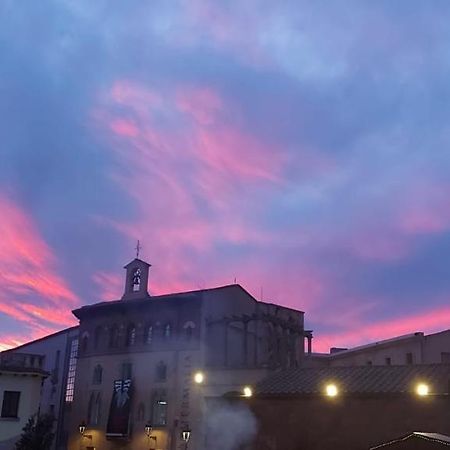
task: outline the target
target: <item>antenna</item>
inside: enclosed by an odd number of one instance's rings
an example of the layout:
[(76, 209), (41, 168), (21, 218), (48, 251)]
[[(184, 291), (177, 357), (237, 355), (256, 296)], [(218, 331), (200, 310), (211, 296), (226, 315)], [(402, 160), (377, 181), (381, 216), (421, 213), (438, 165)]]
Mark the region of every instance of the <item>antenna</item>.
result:
[(234, 284), (237, 284), (237, 280), (235, 276), (234, 279)]
[(262, 302), (263, 300), (263, 288), (261, 285), (260, 290), (260, 296)]
[(142, 248), (140, 244), (140, 240), (137, 240), (137, 244), (135, 248), (136, 252), (136, 258), (139, 258), (139, 253), (141, 249)]

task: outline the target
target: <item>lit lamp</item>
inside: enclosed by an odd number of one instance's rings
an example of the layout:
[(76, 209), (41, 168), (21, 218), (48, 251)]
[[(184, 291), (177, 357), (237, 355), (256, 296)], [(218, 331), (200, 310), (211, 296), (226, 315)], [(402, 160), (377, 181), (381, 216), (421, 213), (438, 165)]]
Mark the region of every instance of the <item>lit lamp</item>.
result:
[(325, 392), (328, 397), (336, 397), (338, 394), (338, 389), (336, 385), (334, 384), (328, 384), (325, 389)]
[(246, 397), (251, 397), (253, 394), (253, 392), (250, 386), (245, 386), (243, 389), (243, 396)]
[(84, 435), (86, 429), (86, 425), (85, 421), (82, 421), (79, 425), (79, 431), (82, 436)]
[(83, 420), (79, 425), (79, 431), (82, 437), (84, 437), (88, 439), (92, 439), (92, 437), (91, 435), (87, 435), (85, 434), (86, 428), (86, 422)]
[(184, 427), (181, 433), (181, 437), (182, 439), (185, 443), (185, 447), (187, 450), (188, 446), (188, 442), (190, 438), (191, 433), (191, 429), (188, 427)]
[(194, 380), (196, 384), (202, 384), (204, 381), (204, 374), (201, 372), (196, 372), (194, 376)]
[(427, 384), (421, 383), (417, 385), (416, 391), (419, 396), (427, 396), (429, 393), (429, 387)]
[(148, 423), (146, 423), (145, 428), (145, 432), (148, 438), (149, 437), (150, 437), (152, 433), (152, 425)]

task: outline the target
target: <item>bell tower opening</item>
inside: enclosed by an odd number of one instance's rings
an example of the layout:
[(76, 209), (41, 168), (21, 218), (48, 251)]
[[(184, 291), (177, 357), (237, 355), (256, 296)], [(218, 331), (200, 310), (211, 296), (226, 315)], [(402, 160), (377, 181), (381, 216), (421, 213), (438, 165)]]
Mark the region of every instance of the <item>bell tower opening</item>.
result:
[(150, 296), (148, 292), (148, 279), (150, 264), (138, 258), (136, 258), (125, 266), (126, 272), (125, 289), (122, 298), (124, 300), (142, 298), (146, 298)]

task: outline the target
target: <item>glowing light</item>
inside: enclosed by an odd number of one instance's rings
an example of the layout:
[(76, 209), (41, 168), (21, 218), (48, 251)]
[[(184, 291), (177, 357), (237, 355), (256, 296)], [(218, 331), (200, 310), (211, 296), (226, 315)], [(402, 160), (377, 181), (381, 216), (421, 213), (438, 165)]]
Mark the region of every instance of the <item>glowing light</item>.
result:
[(424, 396), (428, 395), (429, 391), (429, 386), (425, 384), (421, 383), (417, 385), (416, 391), (419, 396)]
[(243, 393), (244, 397), (251, 397), (253, 394), (252, 390), (249, 386), (245, 386), (243, 389)]
[(326, 387), (326, 395), (330, 397), (334, 397), (338, 395), (338, 389), (336, 385), (332, 384), (328, 384)]
[(201, 372), (197, 372), (196, 374), (195, 372), (194, 379), (195, 383), (200, 384), (204, 382), (204, 374)]

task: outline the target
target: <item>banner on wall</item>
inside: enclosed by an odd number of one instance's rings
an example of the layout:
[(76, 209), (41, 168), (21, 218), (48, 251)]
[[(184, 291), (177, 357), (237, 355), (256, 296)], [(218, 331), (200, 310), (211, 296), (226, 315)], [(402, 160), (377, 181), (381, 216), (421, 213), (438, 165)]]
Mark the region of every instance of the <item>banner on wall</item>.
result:
[(107, 425), (106, 434), (107, 437), (126, 437), (129, 433), (129, 428), (131, 405), (131, 382), (130, 378), (125, 380), (118, 380), (114, 381), (113, 393), (110, 408)]

